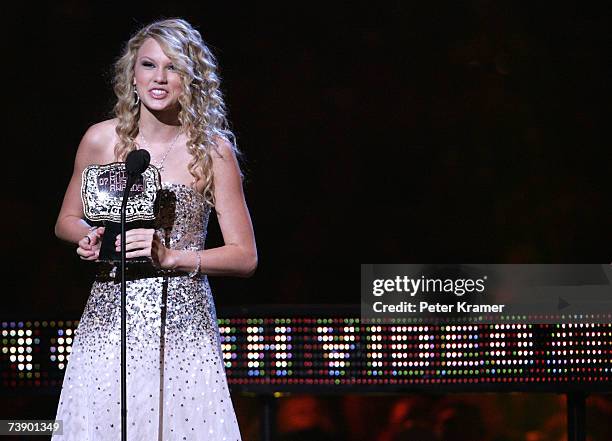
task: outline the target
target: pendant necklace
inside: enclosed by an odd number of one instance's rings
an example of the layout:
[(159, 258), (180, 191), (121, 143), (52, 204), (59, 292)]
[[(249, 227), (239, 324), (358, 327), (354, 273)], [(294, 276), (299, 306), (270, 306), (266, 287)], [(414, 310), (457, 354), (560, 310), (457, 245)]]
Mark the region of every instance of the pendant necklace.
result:
[[(164, 162), (166, 158), (170, 152), (173, 148), (178, 137), (180, 133), (180, 129), (179, 129), (169, 148), (167, 150), (159, 163), (157, 167), (160, 172), (163, 170), (164, 166)], [(146, 148), (150, 151), (151, 151), (149, 143), (148, 143), (143, 134), (141, 130), (139, 130), (139, 134), (144, 142)]]

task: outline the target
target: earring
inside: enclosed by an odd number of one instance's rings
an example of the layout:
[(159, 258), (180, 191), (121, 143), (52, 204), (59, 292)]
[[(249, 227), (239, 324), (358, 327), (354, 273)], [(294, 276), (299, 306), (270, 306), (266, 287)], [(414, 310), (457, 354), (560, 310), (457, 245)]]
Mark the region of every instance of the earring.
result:
[(139, 104), (140, 100), (140, 97), (139, 96), (136, 88), (134, 84), (134, 88), (133, 92), (136, 96), (136, 100), (134, 104), (135, 106)]

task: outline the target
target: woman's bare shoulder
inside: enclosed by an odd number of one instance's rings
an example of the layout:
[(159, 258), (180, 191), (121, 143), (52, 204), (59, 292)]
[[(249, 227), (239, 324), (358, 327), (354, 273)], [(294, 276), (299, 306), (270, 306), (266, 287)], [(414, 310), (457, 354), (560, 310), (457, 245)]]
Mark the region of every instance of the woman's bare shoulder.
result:
[(116, 136), (115, 128), (117, 124), (117, 119), (113, 118), (93, 124), (87, 130), (84, 136), (91, 142), (96, 144), (107, 143), (113, 140)]
[(229, 140), (224, 137), (217, 135), (213, 135), (213, 140), (216, 148), (212, 151), (217, 154), (212, 156), (214, 160), (218, 158), (225, 159), (230, 158), (236, 155), (232, 145)]
[(80, 148), (86, 150), (88, 154), (94, 156), (100, 160), (111, 160), (114, 156), (114, 146), (117, 141), (117, 136), (115, 130), (117, 123), (117, 119), (113, 118), (93, 124), (86, 131), (81, 142)]

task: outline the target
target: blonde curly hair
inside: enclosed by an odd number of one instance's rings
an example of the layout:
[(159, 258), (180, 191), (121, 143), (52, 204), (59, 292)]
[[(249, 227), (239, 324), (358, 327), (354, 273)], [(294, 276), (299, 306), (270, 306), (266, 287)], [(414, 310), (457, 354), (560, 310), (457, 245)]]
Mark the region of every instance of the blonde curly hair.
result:
[(118, 123), (115, 129), (119, 139), (114, 150), (116, 161), (123, 161), (129, 152), (136, 149), (135, 139), (139, 130), (140, 105), (136, 105), (133, 86), (134, 70), (138, 51), (147, 38), (153, 38), (159, 43), (181, 77), (183, 90), (179, 98), (180, 109), (178, 117), (182, 130), (188, 135), (187, 148), (192, 157), (187, 167), (195, 181), (202, 177), (205, 183), (203, 193), (206, 203), (214, 207), (215, 202), (211, 151), (218, 152), (216, 140), (220, 138), (228, 141), (237, 156), (241, 154), (236, 143), (235, 136), (229, 126), (218, 73), (216, 59), (204, 42), (199, 32), (185, 20), (176, 18), (156, 21), (137, 31), (126, 43), (122, 54), (115, 63), (113, 86), (117, 99), (113, 111)]

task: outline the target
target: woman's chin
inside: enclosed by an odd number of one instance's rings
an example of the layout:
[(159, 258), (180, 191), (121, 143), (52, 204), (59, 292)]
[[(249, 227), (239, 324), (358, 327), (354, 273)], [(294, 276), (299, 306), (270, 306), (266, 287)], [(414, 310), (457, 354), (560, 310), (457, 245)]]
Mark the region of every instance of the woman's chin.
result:
[(169, 100), (156, 100), (152, 102), (143, 102), (144, 106), (151, 112), (165, 112), (174, 111), (178, 110), (179, 106), (178, 107), (178, 102), (174, 102)]

